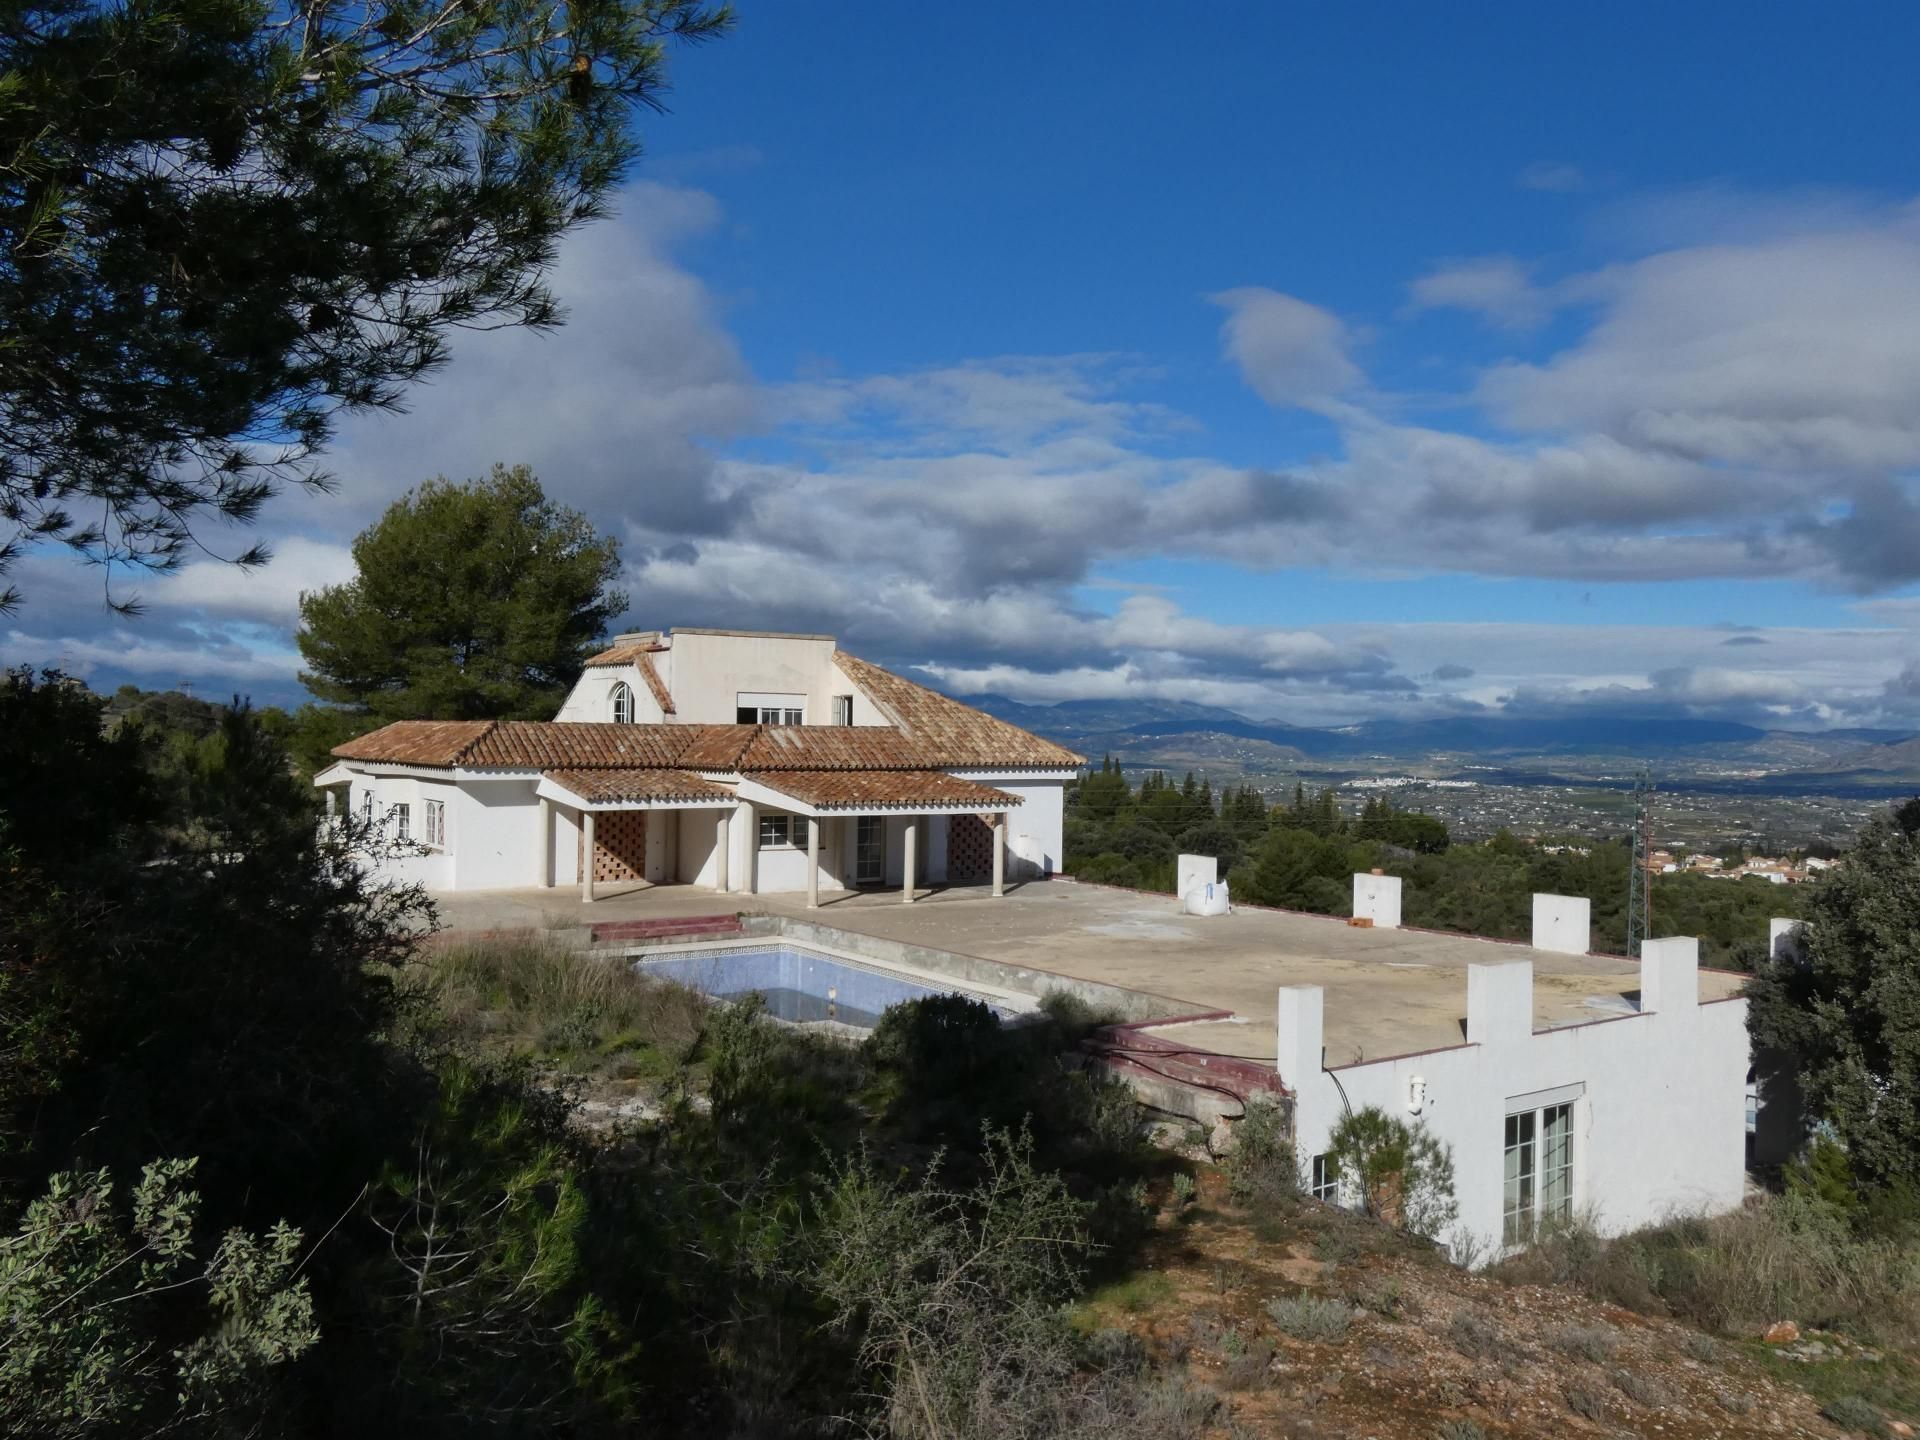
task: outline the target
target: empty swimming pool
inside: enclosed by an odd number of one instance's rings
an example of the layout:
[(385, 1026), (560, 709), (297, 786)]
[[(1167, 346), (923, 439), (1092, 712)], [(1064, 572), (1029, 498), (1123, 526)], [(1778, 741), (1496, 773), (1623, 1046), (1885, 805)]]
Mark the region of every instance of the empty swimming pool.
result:
[(832, 1021), (870, 1030), (888, 1006), (950, 992), (984, 1000), (1005, 1016), (1007, 1009), (994, 998), (959, 986), (942, 986), (930, 978), (911, 977), (868, 962), (833, 956), (782, 940), (758, 945), (659, 952), (635, 961), (636, 972), (678, 982), (718, 999), (738, 999), (755, 992), (765, 997), (768, 1014), (794, 1022)]

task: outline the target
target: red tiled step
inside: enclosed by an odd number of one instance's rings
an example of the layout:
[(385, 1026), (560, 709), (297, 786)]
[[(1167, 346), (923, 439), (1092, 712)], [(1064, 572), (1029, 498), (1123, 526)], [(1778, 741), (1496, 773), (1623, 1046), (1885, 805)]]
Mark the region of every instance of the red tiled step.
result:
[(592, 943), (701, 936), (735, 935), (743, 931), (738, 915), (699, 916), (602, 922), (589, 926)]

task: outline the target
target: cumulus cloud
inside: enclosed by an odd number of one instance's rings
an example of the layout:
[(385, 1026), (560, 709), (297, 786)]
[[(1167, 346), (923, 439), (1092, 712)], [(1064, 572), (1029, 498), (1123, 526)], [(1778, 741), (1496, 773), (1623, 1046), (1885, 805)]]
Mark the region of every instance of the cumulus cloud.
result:
[(1507, 254), (1444, 262), (1413, 282), (1409, 288), (1409, 307), (1414, 313), (1434, 309), (1457, 309), (1477, 314), (1495, 325), (1516, 330), (1532, 329), (1548, 318), (1558, 302), (1553, 295), (1535, 284), (1532, 267)]
[(1354, 339), (1344, 322), (1330, 311), (1291, 296), (1263, 287), (1251, 286), (1224, 291), (1208, 298), (1229, 313), (1221, 331), (1224, 352), (1239, 368), (1247, 383), (1270, 404), (1317, 408), (1359, 386), (1363, 374), (1348, 354)]
[[(293, 674), (287, 631), (299, 592), (345, 577), (348, 538), (398, 493), (432, 474), (478, 475), (496, 460), (531, 462), (554, 495), (622, 538), (635, 624), (725, 624), (830, 631), (882, 662), (922, 666), (942, 683), (1039, 699), (1098, 693), (1187, 698), (1306, 723), (1499, 705), (1576, 705), (1860, 723), (1905, 702), (1889, 682), (1909, 662), (1920, 600), (1863, 601), (1881, 630), (1737, 633), (1705, 627), (1368, 627), (1201, 615), (1180, 592), (1127, 594), (1108, 612), (1081, 604), (1087, 586), (1133, 562), (1164, 557), (1256, 571), (1310, 566), (1338, 574), (1527, 576), (1581, 582), (1796, 578), (1876, 594), (1920, 578), (1920, 496), (1902, 474), (1920, 455), (1919, 246), (1905, 212), (1831, 212), (1823, 226), (1745, 229), (1678, 241), (1587, 275), (1552, 277), (1506, 255), (1447, 263), (1413, 281), (1412, 304), (1481, 313), (1539, 352), (1492, 367), (1466, 398), (1480, 409), (1454, 424), (1410, 422), (1411, 401), (1377, 391), (1354, 358), (1360, 327), (1309, 301), (1255, 285), (1220, 292), (1221, 346), (1248, 386), (1278, 409), (1306, 409), (1333, 422), (1326, 454), (1276, 450), (1265, 464), (1227, 463), (1192, 420), (1167, 404), (1152, 358), (1118, 353), (946, 358), (892, 373), (755, 376), (728, 330), (726, 310), (684, 258), (720, 231), (719, 205), (698, 190), (652, 183), (628, 192), (624, 217), (570, 241), (553, 279), (572, 321), (557, 333), (471, 336), (405, 416), (355, 421), (334, 458), (343, 493), (322, 502), (292, 496), (269, 516), (280, 558), (253, 576), (206, 561), (148, 586), (147, 665), (242, 677)], [(122, 653), (93, 595), (65, 612), (30, 611), (4, 648), (63, 643)], [(1569, 299), (1584, 307), (1539, 335), (1527, 328)]]

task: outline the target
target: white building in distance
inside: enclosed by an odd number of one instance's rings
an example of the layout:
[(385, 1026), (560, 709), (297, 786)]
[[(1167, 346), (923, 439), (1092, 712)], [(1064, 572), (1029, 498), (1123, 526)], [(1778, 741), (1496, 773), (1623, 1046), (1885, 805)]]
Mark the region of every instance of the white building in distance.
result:
[(440, 892), (577, 885), (586, 901), (611, 888), (679, 883), (744, 894), (900, 886), (906, 899), (924, 885), (1003, 882), (1004, 877), (1050, 875), (1062, 866), (1063, 796), (1083, 757), (839, 650), (831, 636), (698, 629), (623, 634), (588, 664), (554, 721), (402, 721), (341, 745), (315, 782), (385, 837), (372, 862), (384, 872)]

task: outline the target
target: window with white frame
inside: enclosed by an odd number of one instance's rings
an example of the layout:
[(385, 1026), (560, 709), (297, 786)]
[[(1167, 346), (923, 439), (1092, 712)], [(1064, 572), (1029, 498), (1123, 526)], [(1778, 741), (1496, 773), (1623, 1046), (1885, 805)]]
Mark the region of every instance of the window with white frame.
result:
[(635, 723), (634, 697), (632, 689), (625, 682), (616, 682), (611, 691), (611, 711), (614, 723), (627, 724)]
[(760, 816), (759, 849), (786, 848), (806, 848), (808, 844), (808, 818), (801, 816), (778, 814)]
[(395, 839), (400, 842), (410, 842), (412, 838), (411, 831), (411, 806), (406, 803), (398, 803), (390, 808)]
[(375, 798), (372, 787), (370, 785), (362, 792), (362, 817), (364, 825), (371, 826), (374, 820), (375, 808)]
[(833, 724), (840, 726), (849, 726), (853, 724), (853, 695), (837, 695), (832, 697), (833, 711)]
[(800, 725), (805, 723), (804, 714), (805, 696), (766, 693), (738, 692), (736, 698), (736, 722), (746, 724), (781, 725)]
[(1508, 1247), (1529, 1242), (1541, 1226), (1568, 1223), (1573, 1217), (1573, 1104), (1571, 1100), (1510, 1112), (1505, 1119), (1503, 1180), (1504, 1184), (1502, 1240)]
[(446, 841), (445, 830), (445, 802), (437, 800), (426, 800), (423, 809), (423, 843), (431, 849), (444, 849)]
[(1339, 1196), (1339, 1171), (1337, 1159), (1328, 1154), (1315, 1154), (1311, 1159), (1310, 1180), (1310, 1192), (1314, 1198), (1337, 1205)]

